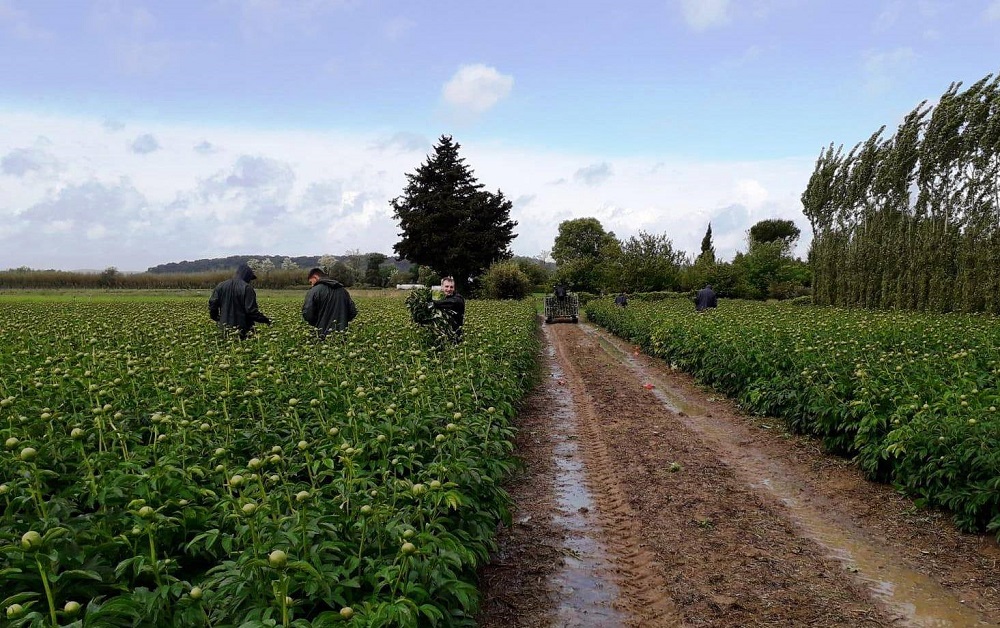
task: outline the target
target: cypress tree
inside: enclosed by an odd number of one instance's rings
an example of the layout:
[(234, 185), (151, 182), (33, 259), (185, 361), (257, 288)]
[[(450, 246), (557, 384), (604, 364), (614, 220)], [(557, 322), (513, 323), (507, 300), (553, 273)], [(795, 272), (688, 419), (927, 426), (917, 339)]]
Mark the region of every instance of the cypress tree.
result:
[(701, 242), (700, 253), (696, 260), (697, 263), (714, 264), (716, 258), (715, 251), (712, 239), (712, 232), (711, 223), (709, 223), (705, 234)]
[(517, 236), (512, 232), (517, 223), (509, 218), (512, 203), (499, 191), (495, 194), (486, 191), (459, 153), (460, 145), (449, 136), (442, 135), (431, 156), (413, 173), (406, 175), (408, 182), (402, 195), (390, 201), (401, 230), (400, 241), (393, 246), (396, 253), (414, 263), (427, 266), (442, 276), (453, 275), (459, 292), (466, 291), (470, 282), (492, 264), (510, 257), (509, 243)]

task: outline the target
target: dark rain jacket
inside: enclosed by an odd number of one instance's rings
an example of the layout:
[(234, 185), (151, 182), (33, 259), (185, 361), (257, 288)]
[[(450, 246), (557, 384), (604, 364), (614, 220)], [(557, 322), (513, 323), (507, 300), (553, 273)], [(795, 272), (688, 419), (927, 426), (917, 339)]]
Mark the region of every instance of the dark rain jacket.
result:
[(462, 336), (462, 328), (464, 324), (465, 300), (460, 294), (454, 293), (453, 295), (437, 300), (431, 302), (434, 308), (448, 312), (452, 329), (456, 335), (456, 340), (460, 340)]
[(695, 301), (696, 311), (701, 312), (707, 309), (717, 307), (717, 296), (711, 286), (706, 286), (697, 292)]
[(241, 338), (246, 338), (256, 322), (271, 324), (270, 319), (261, 313), (258, 307), (255, 291), (249, 282), (256, 278), (254, 272), (246, 263), (239, 265), (233, 277), (218, 284), (215, 288), (209, 300), (209, 312), (211, 317), (223, 331), (234, 329), (238, 331)]
[(349, 293), (340, 282), (332, 279), (323, 278), (317, 281), (306, 294), (302, 310), (303, 319), (312, 326), (316, 327), (319, 338), (323, 339), (332, 331), (344, 331), (357, 314), (357, 309)]

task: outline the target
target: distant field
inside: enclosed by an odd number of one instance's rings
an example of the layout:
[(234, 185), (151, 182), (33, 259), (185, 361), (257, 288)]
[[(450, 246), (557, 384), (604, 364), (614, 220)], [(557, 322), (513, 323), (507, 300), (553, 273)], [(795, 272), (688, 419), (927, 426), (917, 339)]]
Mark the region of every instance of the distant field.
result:
[[(102, 289), (33, 289), (11, 290), (0, 290), (0, 301), (46, 301), (83, 300), (96, 302), (148, 300), (203, 299), (207, 301), (212, 291), (211, 289), (116, 289), (112, 290)], [(273, 289), (257, 289), (256, 292), (262, 308), (267, 299), (284, 300), (303, 298), (309, 286), (304, 286), (300, 288), (279, 290)], [(409, 291), (390, 289), (349, 289), (350, 294), (355, 298), (370, 297), (405, 298)]]

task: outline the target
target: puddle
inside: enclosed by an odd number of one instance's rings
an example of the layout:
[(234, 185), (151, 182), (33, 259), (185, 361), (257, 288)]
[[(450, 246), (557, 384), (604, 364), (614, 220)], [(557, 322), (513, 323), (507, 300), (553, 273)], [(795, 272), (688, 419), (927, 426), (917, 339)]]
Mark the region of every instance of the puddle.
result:
[(983, 621), (974, 610), (965, 606), (944, 588), (926, 576), (903, 565), (888, 550), (864, 541), (864, 531), (844, 521), (837, 521), (837, 505), (818, 495), (809, 496), (808, 502), (801, 497), (805, 489), (789, 478), (793, 475), (782, 471), (780, 463), (747, 449), (740, 444), (741, 438), (730, 428), (712, 420), (706, 408), (689, 402), (663, 381), (648, 371), (629, 351), (628, 345), (611, 338), (589, 325), (581, 325), (581, 329), (597, 339), (603, 349), (626, 366), (643, 382), (654, 386), (649, 390), (665, 407), (680, 415), (688, 427), (720, 443), (729, 450), (739, 452), (740, 466), (756, 478), (751, 485), (766, 489), (787, 507), (793, 520), (807, 536), (821, 545), (851, 573), (866, 584), (872, 593), (900, 616), (905, 625), (924, 628), (942, 628), (993, 625)]
[[(555, 487), (557, 511), (553, 518), (555, 524), (564, 528), (566, 532), (563, 542), (563, 565), (555, 572), (550, 581), (558, 601), (555, 625), (563, 627), (599, 626), (612, 628), (625, 625), (625, 617), (611, 605), (619, 598), (618, 588), (611, 577), (611, 564), (604, 548), (592, 533), (600, 527), (593, 512), (594, 506), (592, 497), (586, 486), (583, 458), (576, 441), (578, 427), (572, 404), (572, 398), (560, 383), (565, 381), (564, 373), (556, 360), (549, 360), (548, 385), (553, 392), (552, 418), (554, 431), (556, 463)], [(550, 341), (547, 353), (552, 359), (555, 355), (555, 350)]]

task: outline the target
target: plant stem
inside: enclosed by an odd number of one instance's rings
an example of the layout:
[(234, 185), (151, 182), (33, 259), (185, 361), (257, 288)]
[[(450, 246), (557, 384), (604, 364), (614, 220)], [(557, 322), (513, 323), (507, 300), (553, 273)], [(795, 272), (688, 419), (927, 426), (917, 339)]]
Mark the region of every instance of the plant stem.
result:
[(43, 567), (40, 559), (36, 553), (36, 561), (45, 592), (49, 608), (51, 621), (53, 628), (57, 628), (58, 624), (54, 599), (47, 575), (46, 571)]

